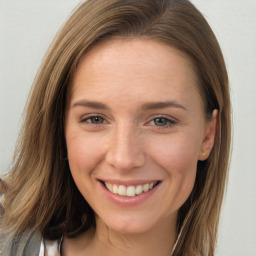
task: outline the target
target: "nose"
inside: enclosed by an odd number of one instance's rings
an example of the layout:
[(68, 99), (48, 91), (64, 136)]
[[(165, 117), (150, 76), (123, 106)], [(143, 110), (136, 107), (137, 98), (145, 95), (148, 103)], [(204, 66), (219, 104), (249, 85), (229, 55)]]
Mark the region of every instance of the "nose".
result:
[(143, 151), (143, 138), (139, 135), (139, 131), (131, 125), (127, 124), (123, 124), (116, 128), (111, 137), (110, 140), (106, 156), (106, 160), (108, 164), (112, 166), (121, 171), (127, 171), (143, 166), (145, 162), (145, 155)]

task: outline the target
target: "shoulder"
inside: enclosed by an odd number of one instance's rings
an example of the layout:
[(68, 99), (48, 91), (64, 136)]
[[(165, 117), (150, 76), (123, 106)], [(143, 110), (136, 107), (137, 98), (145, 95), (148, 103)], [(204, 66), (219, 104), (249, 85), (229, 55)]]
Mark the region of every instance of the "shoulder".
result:
[(0, 256), (14, 256), (12, 255), (19, 256), (39, 256), (40, 246), (42, 239), (41, 234), (38, 232), (33, 232), (30, 230), (26, 230), (26, 231), (19, 234), (3, 234), (3, 232), (1, 232), (0, 237)]

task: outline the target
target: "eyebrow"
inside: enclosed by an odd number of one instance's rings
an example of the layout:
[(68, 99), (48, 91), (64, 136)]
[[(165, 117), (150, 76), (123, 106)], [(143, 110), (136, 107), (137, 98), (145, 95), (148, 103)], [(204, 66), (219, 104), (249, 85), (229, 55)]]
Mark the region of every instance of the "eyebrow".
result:
[[(179, 103), (175, 101), (166, 101), (162, 102), (152, 102), (144, 103), (141, 108), (141, 109), (146, 110), (150, 110), (167, 108), (170, 107), (182, 109), (186, 111), (188, 111), (187, 110), (184, 106)], [(89, 107), (97, 109), (109, 110), (109, 107), (105, 104), (100, 102), (94, 101), (90, 101), (85, 99), (77, 102), (72, 105), (72, 108), (79, 106), (85, 107)]]
[(107, 110), (109, 109), (108, 106), (103, 103), (95, 101), (90, 101), (85, 99), (80, 101), (79, 101), (73, 104), (72, 107), (73, 108), (79, 106), (85, 107), (89, 107), (97, 109), (102, 109)]
[(164, 102), (153, 102), (145, 103), (142, 105), (142, 109), (146, 110), (161, 109), (171, 107), (175, 108), (179, 108), (187, 111), (187, 110), (184, 106), (179, 103), (175, 101), (166, 101)]

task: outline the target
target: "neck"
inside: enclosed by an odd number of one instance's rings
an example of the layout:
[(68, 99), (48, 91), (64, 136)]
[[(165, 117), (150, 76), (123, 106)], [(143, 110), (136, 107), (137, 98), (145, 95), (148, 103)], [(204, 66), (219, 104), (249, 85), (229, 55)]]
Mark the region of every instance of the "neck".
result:
[(96, 230), (92, 238), (91, 247), (91, 255), (105, 255), (118, 256), (122, 255), (129, 256), (140, 256), (142, 255), (153, 256), (157, 255), (162, 256), (170, 256), (176, 239), (176, 218), (169, 218), (165, 220), (161, 223), (147, 231), (142, 233), (130, 234), (117, 232), (114, 230), (106, 226), (104, 222), (100, 219), (96, 217)]
[(139, 256), (143, 255), (152, 256), (158, 255), (159, 256), (170, 256), (177, 236), (176, 227), (177, 216), (173, 216), (165, 219), (160, 223), (145, 232), (137, 233), (120, 233), (108, 227), (100, 218), (96, 217), (96, 230), (92, 229), (75, 238), (71, 238), (65, 237), (62, 246), (62, 254), (68, 256), (79, 256), (85, 255), (96, 256), (100, 255), (109, 256), (118, 256), (122, 255), (127, 256)]

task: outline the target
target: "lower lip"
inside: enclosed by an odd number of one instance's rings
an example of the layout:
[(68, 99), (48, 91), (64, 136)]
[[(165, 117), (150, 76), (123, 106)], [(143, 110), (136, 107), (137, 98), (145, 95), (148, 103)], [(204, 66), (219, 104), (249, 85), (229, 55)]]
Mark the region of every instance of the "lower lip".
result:
[(117, 194), (115, 194), (109, 191), (102, 182), (99, 181), (100, 187), (103, 192), (103, 193), (107, 198), (107, 199), (116, 204), (124, 206), (133, 206), (141, 204), (147, 200), (155, 194), (159, 188), (161, 184), (161, 183), (154, 187), (150, 190), (139, 195), (131, 197), (127, 196), (121, 196)]

